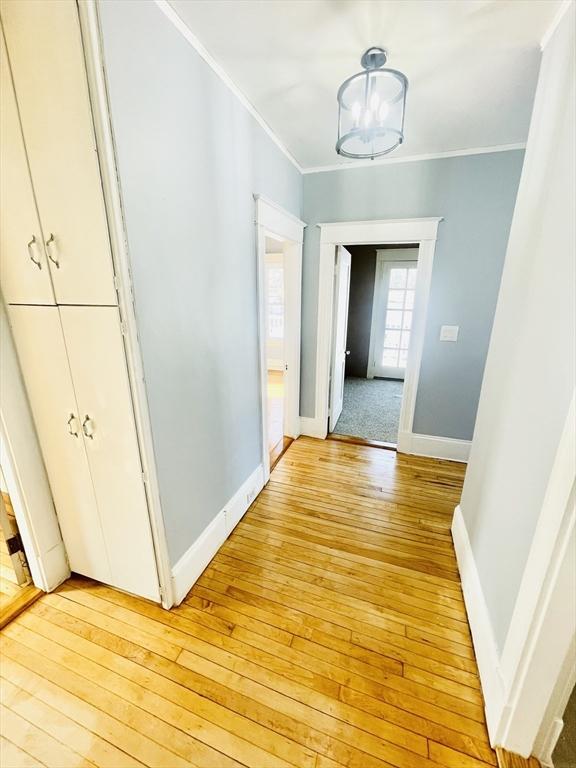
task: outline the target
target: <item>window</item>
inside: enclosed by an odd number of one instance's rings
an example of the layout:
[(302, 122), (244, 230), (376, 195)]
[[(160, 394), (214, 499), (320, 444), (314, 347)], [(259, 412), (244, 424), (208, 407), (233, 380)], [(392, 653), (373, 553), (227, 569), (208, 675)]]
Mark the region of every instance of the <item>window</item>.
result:
[(383, 342), (381, 353), (381, 365), (388, 368), (406, 368), (412, 319), (417, 270), (416, 266), (389, 266), (388, 291), (385, 312), (385, 320)]
[(266, 269), (267, 291), (267, 311), (268, 337), (271, 339), (284, 339), (284, 299), (283, 268), (281, 264), (267, 264)]

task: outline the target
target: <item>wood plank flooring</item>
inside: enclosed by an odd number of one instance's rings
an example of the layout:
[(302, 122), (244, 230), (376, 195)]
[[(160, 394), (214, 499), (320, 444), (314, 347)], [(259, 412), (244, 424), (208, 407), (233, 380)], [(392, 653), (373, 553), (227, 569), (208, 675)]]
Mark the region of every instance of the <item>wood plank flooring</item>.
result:
[(53, 594), (44, 596), (2, 631), (1, 700), (1, 763), (3, 767), (115, 766), (296, 768), (484, 768), (496, 765), (496, 757), (488, 742), (479, 683), (449, 530), (453, 508), (458, 501), (465, 467), (454, 463), (400, 456), (393, 452), (349, 444), (300, 438), (285, 452), (266, 487), (179, 608), (167, 612), (153, 604), (75, 577)]

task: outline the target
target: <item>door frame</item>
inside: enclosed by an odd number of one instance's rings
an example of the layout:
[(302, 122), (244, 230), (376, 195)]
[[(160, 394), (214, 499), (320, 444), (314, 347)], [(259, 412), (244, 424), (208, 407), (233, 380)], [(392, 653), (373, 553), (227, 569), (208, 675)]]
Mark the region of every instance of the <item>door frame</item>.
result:
[(265, 240), (267, 236), (283, 242), (284, 264), (284, 349), (285, 366), (284, 391), (284, 429), (286, 436), (296, 439), (300, 434), (300, 359), (301, 337), (301, 296), (303, 233), (305, 223), (262, 195), (255, 193), (255, 213), (258, 313), (258, 340), (259, 348), (262, 460), (264, 483), (268, 481), (270, 474), (270, 460), (268, 446), (266, 330)]
[(404, 383), (397, 448), (398, 452), (409, 452), (426, 325), (426, 319), (438, 228), (443, 217), (427, 217), (429, 218), (375, 220), (319, 223), (320, 233), (320, 250), (316, 361), (315, 415), (310, 435), (324, 439), (328, 433), (328, 405), (330, 362), (332, 350), (333, 302), (333, 278), (337, 245), (389, 245), (413, 244), (418, 246), (418, 266), (412, 334)]
[[(378, 310), (379, 290), (383, 293), (388, 294), (388, 283), (381, 278), (381, 274), (389, 265), (396, 264), (410, 263), (418, 265), (418, 255), (410, 259), (389, 259), (386, 255), (387, 251), (382, 250), (378, 250), (376, 258), (376, 266), (370, 331), (369, 350), (369, 358), (366, 377), (372, 380), (376, 375), (376, 367), (374, 363), (376, 340), (379, 335), (378, 320)], [(403, 376), (399, 378), (392, 376), (389, 377), (404, 381), (405, 377), (405, 368)]]
[(155, 555), (162, 606), (167, 609), (176, 604), (176, 591), (168, 549), (166, 532), (161, 506), (159, 483), (157, 475), (150, 415), (148, 405), (142, 356), (138, 337), (133, 296), (130, 262), (112, 126), (104, 64), (97, 0), (82, 0), (78, 6), (94, 128), (105, 203), (125, 352), (146, 497)]
[[(346, 359), (348, 354), (347, 345), (347, 332), (349, 313), (350, 287), (351, 280), (352, 258), (352, 254), (343, 246), (336, 247), (336, 255), (334, 277), (334, 287), (333, 298), (336, 303), (334, 306), (334, 315), (337, 321), (338, 300), (340, 288), (340, 276), (341, 264), (338, 259), (338, 247), (350, 257), (350, 263), (346, 296), (344, 338), (344, 367), (342, 381), (342, 406), (344, 398), (344, 390), (346, 363)], [(330, 435), (334, 432), (338, 419), (334, 419), (333, 409), (334, 403), (334, 381), (337, 368), (336, 364), (337, 352), (337, 344), (338, 322), (333, 322), (332, 335), (332, 342), (331, 361), (329, 377), (329, 416), (328, 431)], [(343, 407), (337, 417), (340, 417)]]

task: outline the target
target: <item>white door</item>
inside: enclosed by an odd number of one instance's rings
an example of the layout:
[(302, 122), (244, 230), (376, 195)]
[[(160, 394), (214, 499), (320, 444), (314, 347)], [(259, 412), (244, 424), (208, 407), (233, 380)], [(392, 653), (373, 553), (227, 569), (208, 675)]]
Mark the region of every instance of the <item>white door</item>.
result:
[(54, 296), (44, 246), (44, 241), (37, 213), (7, 57), (3, 37), (0, 32), (0, 285), (6, 303), (55, 304)]
[(77, 7), (73, 0), (18, 0), (1, 3), (2, 19), (33, 184), (52, 274), (57, 302), (61, 304), (89, 304), (112, 305), (117, 303), (108, 233), (84, 62)]
[(75, 307), (60, 307), (63, 328), (79, 409), (80, 427), (83, 434), (111, 567), (113, 585), (129, 592), (158, 601), (160, 597), (157, 571), (127, 372), (118, 309), (114, 307)]
[(378, 264), (373, 314), (370, 369), (368, 375), (403, 380), (407, 364), (413, 314), (417, 272), (417, 261), (390, 261), (380, 260)]
[(329, 402), (329, 431), (333, 432), (343, 407), (345, 369), (347, 352), (346, 347), (351, 261), (351, 254), (342, 246), (337, 246), (336, 253), (334, 299), (333, 344)]
[[(90, 473), (81, 426), (81, 421), (70, 373), (58, 307), (11, 306), (8, 310), (16, 347), (32, 410), (71, 570), (109, 584), (113, 583), (111, 570)], [(103, 376), (108, 373), (104, 367)]]

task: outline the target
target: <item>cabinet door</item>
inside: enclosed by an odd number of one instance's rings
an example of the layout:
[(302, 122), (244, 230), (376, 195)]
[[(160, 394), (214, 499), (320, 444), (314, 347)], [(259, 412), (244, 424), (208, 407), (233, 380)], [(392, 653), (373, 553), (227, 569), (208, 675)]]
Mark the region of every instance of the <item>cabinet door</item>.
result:
[(5, 302), (10, 303), (55, 304), (51, 281), (45, 253), (43, 237), (38, 218), (27, 161), (3, 36), (0, 31), (0, 274), (0, 283)]
[(42, 229), (44, 233), (57, 302), (67, 304), (117, 304), (111, 254), (91, 112), (77, 9), (75, 0), (3, 0), (0, 4), (8, 51)]
[(9, 316), (22, 371), (32, 410), (71, 570), (110, 584), (112, 576), (88, 463), (74, 391), (57, 307), (10, 306)]
[(132, 593), (159, 601), (158, 578), (131, 398), (118, 310), (113, 307), (70, 307), (60, 307), (62, 322), (90, 467), (112, 572), (113, 585)]

